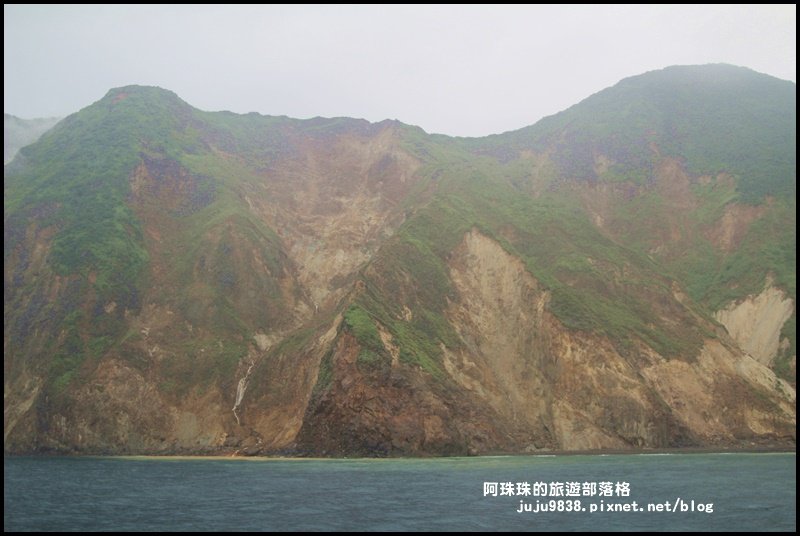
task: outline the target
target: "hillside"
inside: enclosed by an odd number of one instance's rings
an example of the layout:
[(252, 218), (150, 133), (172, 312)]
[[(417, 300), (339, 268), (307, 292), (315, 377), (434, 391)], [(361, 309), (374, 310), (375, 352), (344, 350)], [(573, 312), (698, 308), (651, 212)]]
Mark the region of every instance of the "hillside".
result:
[(4, 176), (4, 443), (6, 452), (412, 455), (651, 447), (793, 445), (795, 440), (796, 120), (795, 85), (744, 69), (715, 65), (670, 68), (628, 79), (528, 128), (482, 139), (447, 138), (396, 121), (374, 123), (346, 118), (309, 120), (198, 111), (167, 90), (136, 86), (114, 89), (94, 104), (63, 120), (7, 167)]

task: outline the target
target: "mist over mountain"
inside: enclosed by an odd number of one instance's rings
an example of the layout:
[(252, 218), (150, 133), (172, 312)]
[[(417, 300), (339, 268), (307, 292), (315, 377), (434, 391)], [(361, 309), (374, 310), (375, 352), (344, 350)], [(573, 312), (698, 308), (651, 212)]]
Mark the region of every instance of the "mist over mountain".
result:
[(61, 118), (40, 118), (27, 120), (5, 113), (4, 116), (4, 164), (9, 163), (20, 148), (34, 142), (45, 132), (54, 126)]
[(395, 121), (372, 122), (346, 118), (304, 120), (197, 110), (168, 90), (138, 86), (111, 89), (101, 100), (59, 122), (4, 170), (4, 450), (8, 452), (410, 455), (697, 446), (794, 445), (796, 421), (796, 85), (742, 68), (710, 65), (673, 67), (631, 77), (527, 128), (483, 138), (450, 138)]

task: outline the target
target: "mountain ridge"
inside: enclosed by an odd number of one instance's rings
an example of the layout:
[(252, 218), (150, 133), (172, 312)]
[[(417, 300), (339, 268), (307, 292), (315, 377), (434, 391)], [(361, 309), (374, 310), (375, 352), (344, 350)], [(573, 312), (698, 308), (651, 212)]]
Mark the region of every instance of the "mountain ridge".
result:
[[(480, 139), (449, 138), (392, 120), (375, 123), (344, 118), (297, 120), (284, 117), (197, 111), (166, 89), (129, 87), (112, 89), (103, 99), (61, 122), (5, 171), (5, 445), (6, 451), (271, 453), (350, 455), (464, 454), (501, 451), (764, 444), (794, 444), (795, 280), (795, 153), (780, 145), (760, 198), (746, 167), (726, 164), (705, 175), (679, 154), (698, 131), (688, 126), (677, 156), (667, 153), (668, 135), (650, 136), (646, 127), (630, 145), (605, 126), (584, 139), (570, 133), (571, 123), (550, 125), (532, 146), (526, 129)], [(712, 115), (743, 104), (718, 88)], [(759, 333), (741, 327), (743, 318), (771, 318)], [(775, 114), (750, 116), (760, 133)], [(791, 140), (791, 121), (774, 123)], [(611, 110), (637, 99), (610, 99)], [(789, 116), (783, 99), (766, 100)], [(764, 303), (786, 312), (766, 317)], [(740, 115), (723, 115), (740, 127)]]

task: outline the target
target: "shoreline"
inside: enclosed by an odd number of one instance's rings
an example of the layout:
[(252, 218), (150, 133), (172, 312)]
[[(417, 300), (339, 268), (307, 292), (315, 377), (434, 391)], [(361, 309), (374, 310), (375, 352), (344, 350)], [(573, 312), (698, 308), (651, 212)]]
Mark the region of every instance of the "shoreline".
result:
[(137, 460), (209, 460), (292, 461), (367, 461), (412, 460), (446, 460), (481, 459), (505, 457), (555, 457), (578, 456), (661, 455), (692, 454), (743, 454), (796, 453), (796, 446), (777, 445), (771, 446), (692, 447), (681, 447), (642, 449), (559, 450), (530, 452), (502, 452), (460, 456), (383, 456), (379, 457), (361, 456), (312, 456), (279, 454), (271, 455), (267, 454), (249, 455), (235, 453), (226, 453), (212, 454), (208, 453), (140, 454), (99, 453), (4, 453), (4, 458), (15, 457), (38, 457), (113, 458)]

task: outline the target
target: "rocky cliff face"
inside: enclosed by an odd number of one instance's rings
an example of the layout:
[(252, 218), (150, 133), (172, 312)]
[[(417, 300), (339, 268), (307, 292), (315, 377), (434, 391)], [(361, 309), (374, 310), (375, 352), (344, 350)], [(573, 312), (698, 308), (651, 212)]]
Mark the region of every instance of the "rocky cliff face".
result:
[[(749, 169), (698, 161), (693, 146), (686, 145), (702, 112), (666, 127), (655, 120), (623, 146), (613, 123), (607, 133), (586, 119), (646, 100), (651, 108), (668, 106), (648, 92), (674, 83), (702, 87), (742, 107), (742, 85), (763, 86), (759, 98), (786, 107), (784, 83), (728, 67), (723, 88), (706, 80), (721, 67), (708, 71), (659, 72), (632, 79), (530, 129), (482, 140), (457, 140), (428, 134), (400, 123), (318, 118), (310, 121), (199, 112), (162, 89), (130, 87), (111, 91), (104, 99), (62, 122), (5, 175), (4, 445), (7, 452), (409, 455), (682, 446), (793, 445), (795, 440), (794, 331), (796, 234), (794, 223), (794, 153), (774, 152), (761, 198)], [(729, 114), (728, 133), (749, 126)], [(637, 115), (634, 131), (651, 118)]]
[(768, 366), (772, 365), (775, 358), (778, 354), (779, 348), (788, 346), (789, 342), (786, 338), (781, 339), (781, 330), (794, 312), (794, 302), (783, 291), (772, 286), (771, 281), (768, 281), (764, 290), (756, 296), (750, 296), (738, 303), (731, 303), (725, 308), (716, 312), (715, 317), (725, 328), (738, 344), (741, 349), (758, 361)]

